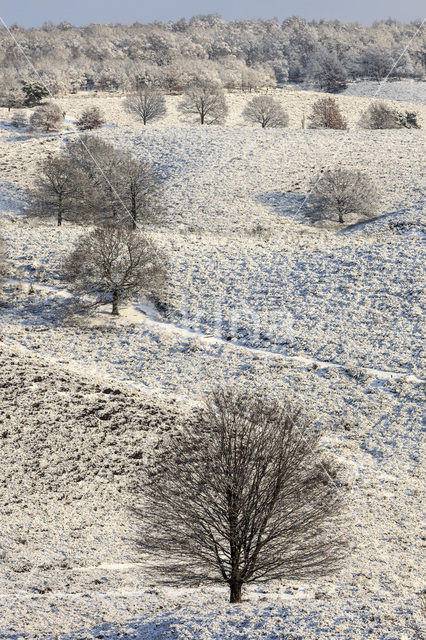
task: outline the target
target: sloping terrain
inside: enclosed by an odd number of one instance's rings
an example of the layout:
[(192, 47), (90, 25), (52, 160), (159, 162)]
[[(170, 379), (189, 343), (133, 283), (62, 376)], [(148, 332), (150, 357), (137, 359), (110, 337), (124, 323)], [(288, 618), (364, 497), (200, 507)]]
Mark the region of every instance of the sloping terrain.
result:
[[(103, 309), (85, 322), (65, 322), (59, 312), (69, 294), (61, 278), (61, 263), (84, 228), (29, 220), (22, 215), (23, 191), (36, 175), (38, 160), (76, 132), (35, 138), (13, 133), (7, 123), (0, 132), (0, 220), (9, 255), (9, 272), (0, 309), (0, 638), (7, 640), (117, 638), (148, 640), (261, 640), (418, 640), (421, 589), (422, 455), (421, 431), (425, 373), (421, 323), (424, 310), (424, 179), (422, 163), (424, 131), (298, 131), (303, 113), (319, 94), (291, 91), (280, 94), (293, 116), (288, 130), (264, 131), (241, 126), (240, 113), (248, 96), (231, 96), (230, 126), (209, 128), (182, 126), (176, 116), (176, 98), (168, 98), (170, 113), (164, 124), (147, 128), (127, 120), (119, 97), (96, 97), (110, 124), (97, 135), (154, 162), (163, 182), (166, 212), (162, 227), (150, 232), (170, 258), (170, 280), (166, 310), (160, 313), (142, 299), (123, 309), (118, 320)], [(211, 386), (222, 383), (267, 388), (268, 392), (297, 401), (321, 430), (324, 446), (340, 461), (342, 480), (348, 488), (348, 523), (353, 549), (341, 573), (318, 584), (274, 584), (248, 590), (242, 607), (228, 608), (225, 588), (158, 589), (133, 549), (134, 524), (129, 516), (129, 486), (139, 477), (156, 442), (183, 427)], [(368, 222), (310, 224), (298, 211), (313, 173), (331, 161), (363, 166), (382, 188), (381, 216)], [(369, 98), (338, 97), (354, 124)], [(76, 117), (89, 98), (76, 96), (65, 99), (67, 116)]]
[[(419, 454), (412, 392), (404, 397), (405, 410), (411, 414), (412, 428), (398, 429), (404, 410), (384, 429), (377, 423), (365, 434), (357, 424), (342, 426), (340, 435), (325, 434), (324, 443), (341, 460), (343, 474), (349, 487), (348, 516), (354, 547), (340, 576), (313, 585), (272, 583), (266, 587), (250, 589), (241, 608), (228, 609), (225, 588), (159, 589), (144, 571), (143, 559), (136, 557), (133, 546), (135, 527), (128, 513), (130, 483), (141, 477), (143, 465), (157, 440), (184, 426), (192, 413), (189, 405), (159, 396), (151, 396), (98, 378), (92, 381), (27, 353), (21, 347), (9, 348), (0, 343), (1, 456), (3, 472), (0, 495), (1, 558), (0, 569), (0, 638), (135, 638), (146, 640), (177, 637), (216, 640), (224, 638), (289, 638), (293, 640), (317, 638), (417, 638), (411, 627), (416, 624), (420, 578), (418, 573), (421, 502)], [(377, 395), (371, 407), (383, 399)]]

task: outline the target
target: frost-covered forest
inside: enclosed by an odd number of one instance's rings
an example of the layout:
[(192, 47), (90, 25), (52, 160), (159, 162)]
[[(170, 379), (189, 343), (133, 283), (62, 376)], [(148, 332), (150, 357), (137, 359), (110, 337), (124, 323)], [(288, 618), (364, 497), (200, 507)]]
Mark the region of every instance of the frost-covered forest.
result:
[[(220, 83), (230, 90), (251, 90), (288, 81), (318, 85), (325, 70), (332, 68), (345, 80), (364, 78), (381, 79), (388, 75), (392, 78), (424, 78), (426, 61), (424, 30), (419, 32), (408, 50), (402, 53), (403, 46), (418, 32), (419, 23), (403, 24), (390, 20), (374, 23), (371, 27), (325, 20), (310, 22), (298, 17), (288, 18), (281, 23), (276, 20), (246, 20), (227, 22), (215, 14), (165, 23), (122, 25), (106, 25), (94, 24), (77, 28), (68, 23), (47, 24), (42, 28), (23, 29), (16, 25), (10, 30), (53, 94), (81, 89), (128, 90), (135, 76), (140, 83), (153, 83), (169, 91), (179, 91), (201, 76)], [(0, 36), (1, 91), (31, 77), (33, 73), (7, 32), (2, 30)]]

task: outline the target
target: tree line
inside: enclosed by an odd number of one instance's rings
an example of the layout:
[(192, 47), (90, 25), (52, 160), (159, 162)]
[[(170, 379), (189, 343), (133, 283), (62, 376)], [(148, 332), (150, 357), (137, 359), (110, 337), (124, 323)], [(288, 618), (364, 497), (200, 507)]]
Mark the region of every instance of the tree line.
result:
[[(241, 20), (227, 22), (217, 15), (205, 15), (175, 22), (125, 25), (92, 25), (77, 27), (65, 22), (58, 25), (47, 23), (41, 28), (25, 29), (12, 24), (12, 33), (24, 49), (25, 53), (53, 94), (89, 89), (130, 91), (134, 76), (139, 84), (152, 84), (165, 91), (180, 92), (200, 78), (218, 83), (226, 89), (250, 91), (284, 82), (301, 82), (329, 91), (340, 91), (351, 80), (362, 78), (382, 79), (390, 74), (391, 78), (423, 78), (426, 64), (424, 30), (418, 31), (419, 23), (402, 24), (393, 20), (375, 22), (370, 28), (356, 23), (348, 24), (337, 21), (307, 21), (298, 17), (288, 18), (282, 22), (275, 20)], [(36, 79), (5, 29), (0, 34), (0, 62), (2, 69), (0, 88), (3, 104), (10, 90), (20, 92), (20, 81)], [(411, 47), (403, 51), (409, 41)]]
[[(224, 123), (229, 111), (225, 94), (221, 87), (213, 83), (199, 81), (187, 89), (178, 105), (178, 110), (185, 118), (198, 120), (201, 125)], [(379, 129), (420, 128), (416, 112), (400, 111), (382, 101), (374, 101), (362, 115), (359, 122), (361, 128)], [(124, 104), (126, 110), (146, 125), (163, 119), (167, 114), (166, 100), (163, 93), (153, 86), (145, 86), (129, 95)], [(248, 102), (242, 113), (243, 120), (252, 124), (259, 124), (263, 128), (275, 128), (286, 127), (289, 122), (289, 117), (279, 100), (269, 95), (257, 95)], [(58, 105), (48, 101), (33, 113), (28, 124), (25, 114), (18, 110), (13, 112), (12, 124), (18, 128), (22, 128), (29, 124), (31, 129), (47, 132), (60, 130), (63, 116)], [(330, 95), (316, 101), (308, 118), (308, 128), (313, 128), (347, 129), (347, 124), (341, 113), (338, 102)], [(94, 106), (85, 110), (76, 121), (77, 128), (82, 131), (100, 128), (104, 123), (104, 118), (98, 107)], [(46, 94), (44, 87), (38, 83), (27, 83), (25, 89), (27, 96), (25, 101), (27, 106), (33, 106), (41, 103)], [(306, 127), (305, 117), (301, 123), (302, 128)]]

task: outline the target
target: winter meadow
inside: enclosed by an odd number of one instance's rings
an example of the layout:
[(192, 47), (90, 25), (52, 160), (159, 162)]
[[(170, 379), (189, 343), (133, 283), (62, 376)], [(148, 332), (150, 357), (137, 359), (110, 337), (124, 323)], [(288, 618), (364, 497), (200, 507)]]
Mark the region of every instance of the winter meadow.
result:
[(165, 22), (76, 26), (64, 21), (31, 28), (0, 25), (0, 640), (420, 640), (426, 637), (426, 594), (421, 576), (424, 565), (422, 418), (424, 403), (425, 174), (426, 32), (422, 22), (375, 21), (372, 25), (300, 18), (227, 21), (215, 14)]

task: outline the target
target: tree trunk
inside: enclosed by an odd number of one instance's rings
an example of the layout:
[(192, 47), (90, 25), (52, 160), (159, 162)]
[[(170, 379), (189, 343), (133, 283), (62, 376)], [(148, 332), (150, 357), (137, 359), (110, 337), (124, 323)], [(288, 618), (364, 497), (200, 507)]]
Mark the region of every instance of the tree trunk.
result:
[(112, 306), (112, 315), (116, 315), (117, 316), (119, 315), (118, 302), (119, 298), (117, 289), (113, 291)]
[(240, 603), (242, 600), (242, 586), (241, 582), (233, 581), (231, 582), (230, 583), (230, 603)]
[(63, 215), (63, 207), (62, 196), (63, 195), (59, 194), (58, 199), (58, 208), (57, 225), (61, 227)]
[(343, 214), (339, 212), (339, 223), (343, 223), (344, 222), (343, 218)]
[(132, 193), (131, 201), (132, 199), (131, 206), (132, 225), (132, 229), (135, 230), (137, 227), (137, 221), (136, 223), (137, 214), (136, 197), (134, 193)]

